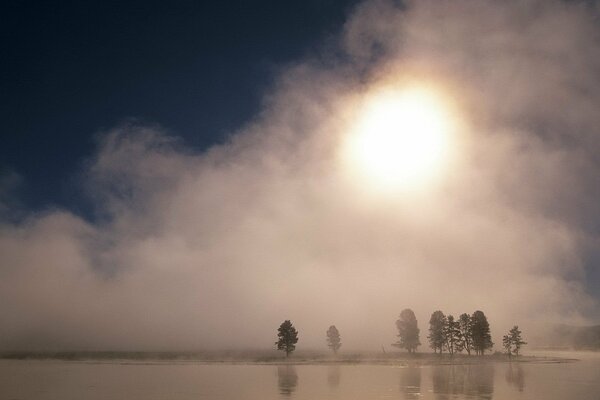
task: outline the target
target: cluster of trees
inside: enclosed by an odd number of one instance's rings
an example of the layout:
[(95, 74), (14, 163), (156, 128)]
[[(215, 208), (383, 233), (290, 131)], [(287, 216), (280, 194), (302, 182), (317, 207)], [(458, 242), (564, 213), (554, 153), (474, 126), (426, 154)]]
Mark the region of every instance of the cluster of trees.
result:
[(503, 346), (510, 358), (513, 354), (518, 357), (520, 349), (523, 345), (527, 344), (523, 339), (521, 335), (522, 333), (516, 325), (509, 331), (508, 335), (503, 335)]
[[(451, 354), (464, 351), (471, 356), (472, 352), (478, 355), (483, 355), (485, 351), (493, 347), (489, 324), (487, 318), (483, 312), (478, 310), (471, 315), (463, 313), (456, 320), (453, 315), (445, 315), (442, 311), (438, 310), (432, 313), (429, 323), (429, 333), (427, 337), (431, 348), (437, 353), (443, 354), (444, 350)], [(391, 345), (400, 348), (405, 349), (410, 353), (415, 353), (420, 344), (420, 331), (414, 312), (410, 309), (404, 309), (396, 323), (399, 340)], [(294, 327), (290, 320), (286, 320), (279, 326), (278, 333), (277, 349), (285, 351), (286, 357), (295, 350), (298, 339), (298, 332)], [(503, 339), (503, 345), (509, 355), (518, 355), (522, 345), (527, 344), (523, 340), (518, 326), (514, 326)], [(342, 345), (338, 329), (333, 324), (326, 332), (327, 346), (336, 354)]]
[[(482, 311), (476, 311), (471, 315), (464, 313), (457, 320), (451, 315), (446, 316), (443, 312), (438, 310), (432, 313), (429, 323), (430, 325), (428, 338), (430, 346), (435, 352), (443, 353), (445, 349), (451, 355), (457, 352), (466, 351), (470, 356), (471, 352), (483, 355), (486, 350), (493, 347), (489, 324), (485, 315)], [(410, 353), (414, 353), (419, 345), (421, 345), (419, 337), (420, 332), (414, 312), (410, 309), (406, 309), (401, 312), (400, 317), (396, 322), (399, 340), (393, 346), (405, 349)]]

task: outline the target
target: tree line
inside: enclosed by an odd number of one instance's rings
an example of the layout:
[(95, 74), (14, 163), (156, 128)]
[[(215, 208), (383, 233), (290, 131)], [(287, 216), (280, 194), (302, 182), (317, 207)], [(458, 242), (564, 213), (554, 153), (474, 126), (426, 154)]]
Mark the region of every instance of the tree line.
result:
[[(437, 353), (441, 354), (445, 351), (451, 355), (464, 351), (468, 354), (484, 355), (485, 351), (493, 347), (489, 323), (485, 314), (478, 310), (471, 314), (463, 313), (456, 320), (453, 315), (446, 315), (442, 311), (438, 310), (432, 313), (429, 322), (429, 333), (427, 337), (430, 347)], [(413, 311), (409, 308), (402, 310), (396, 324), (399, 340), (391, 345), (403, 349), (411, 353), (415, 353), (420, 345), (420, 331), (416, 317)], [(295, 350), (298, 339), (298, 332), (289, 319), (280, 324), (278, 331), (278, 340), (275, 344), (278, 350), (285, 351), (286, 357)], [(518, 356), (521, 346), (527, 344), (522, 337), (518, 326), (514, 326), (503, 338), (503, 346), (509, 356)], [(326, 339), (328, 347), (336, 354), (342, 345), (340, 334), (336, 326), (332, 324), (326, 332)]]
[[(469, 355), (473, 352), (479, 355), (483, 355), (487, 349), (491, 349), (493, 345), (491, 337), (489, 324), (485, 315), (482, 311), (476, 311), (471, 315), (463, 313), (456, 320), (453, 315), (446, 316), (442, 311), (438, 310), (432, 313), (429, 322), (429, 334), (427, 338), (430, 346), (435, 352), (442, 354), (445, 350), (451, 355), (458, 352), (466, 351)], [(420, 332), (414, 312), (410, 309), (406, 309), (401, 312), (400, 317), (396, 322), (398, 332), (399, 341), (391, 345), (405, 349), (410, 353), (414, 353), (421, 344), (419, 337)]]

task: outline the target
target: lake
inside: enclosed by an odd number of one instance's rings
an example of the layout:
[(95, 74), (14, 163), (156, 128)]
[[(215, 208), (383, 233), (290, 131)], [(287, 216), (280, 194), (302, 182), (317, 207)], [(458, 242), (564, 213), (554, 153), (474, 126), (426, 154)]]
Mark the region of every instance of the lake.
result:
[(489, 362), (472, 365), (445, 365), (414, 367), (371, 365), (258, 365), (181, 363), (158, 362), (154, 363), (133, 363), (113, 361), (99, 362), (77, 362), (46, 360), (0, 360), (0, 398), (4, 400), (75, 400), (118, 399), (141, 400), (170, 399), (174, 400), (203, 399), (298, 399), (314, 400), (325, 399), (491, 399), (503, 400), (514, 399), (557, 399), (600, 400), (600, 353), (564, 353), (560, 356), (579, 358), (579, 362), (565, 363), (521, 363)]

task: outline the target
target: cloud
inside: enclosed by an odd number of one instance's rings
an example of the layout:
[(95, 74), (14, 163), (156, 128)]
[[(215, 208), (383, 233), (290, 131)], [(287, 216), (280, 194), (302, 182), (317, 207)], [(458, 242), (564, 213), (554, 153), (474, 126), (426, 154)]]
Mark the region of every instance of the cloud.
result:
[[(596, 110), (600, 100), (598, 27), (586, 5), (551, 1), (464, 1), (365, 2), (355, 9), (339, 38), (339, 58), (303, 60), (285, 70), (265, 98), (263, 111), (225, 142), (197, 155), (156, 126), (122, 125), (102, 135), (96, 155), (88, 162), (83, 188), (95, 202), (98, 219), (91, 223), (65, 210), (50, 211), (0, 225), (0, 344), (3, 348), (172, 349), (271, 347), (279, 322), (290, 318), (301, 332), (299, 346), (324, 348), (326, 327), (336, 323), (346, 348), (376, 349), (395, 341), (395, 319), (405, 306), (415, 309), (424, 342), (429, 314), (437, 309), (456, 314), (482, 309), (488, 314), (496, 338), (514, 324), (526, 326), (545, 321), (583, 321), (583, 315), (596, 313), (597, 305), (584, 289), (583, 248), (596, 239), (593, 227), (597, 226), (599, 118)], [(441, 185), (424, 193), (381, 196), (370, 191), (368, 182), (350, 182), (336, 152), (355, 117), (362, 98), (376, 85), (392, 85), (408, 80), (434, 83), (450, 93), (463, 120), (459, 161), (450, 166)]]

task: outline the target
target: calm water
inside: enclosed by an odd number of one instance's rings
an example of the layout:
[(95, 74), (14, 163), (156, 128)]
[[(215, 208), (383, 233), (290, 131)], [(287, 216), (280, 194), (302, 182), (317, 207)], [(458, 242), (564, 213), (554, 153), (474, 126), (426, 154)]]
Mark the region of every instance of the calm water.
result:
[(355, 365), (342, 366), (310, 365), (289, 366), (255, 365), (147, 364), (107, 363), (89, 363), (54, 361), (22, 361), (0, 360), (0, 399), (68, 400), (123, 399), (138, 400), (171, 399), (175, 400), (192, 399), (311, 399), (518, 399), (561, 399), (600, 400), (600, 354), (577, 354), (563, 355), (581, 358), (579, 362), (563, 364), (501, 363), (488, 363), (477, 365), (402, 367)]

